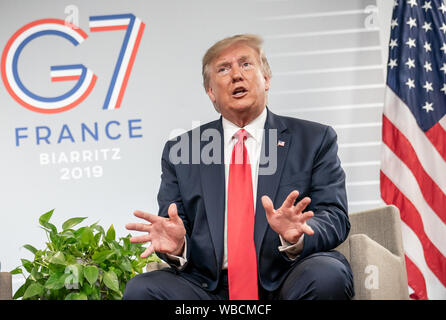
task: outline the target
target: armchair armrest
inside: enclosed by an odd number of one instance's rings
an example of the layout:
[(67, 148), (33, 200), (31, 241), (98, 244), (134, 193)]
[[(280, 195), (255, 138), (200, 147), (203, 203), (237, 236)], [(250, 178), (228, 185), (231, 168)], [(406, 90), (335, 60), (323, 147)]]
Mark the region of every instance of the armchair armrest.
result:
[(394, 254), (364, 234), (355, 234), (350, 236), (349, 241), (349, 247), (350, 263), (354, 273), (355, 299), (360, 300), (366, 299), (379, 300), (395, 299), (396, 300), (405, 300), (409, 298), (405, 265), (404, 256), (399, 256)]

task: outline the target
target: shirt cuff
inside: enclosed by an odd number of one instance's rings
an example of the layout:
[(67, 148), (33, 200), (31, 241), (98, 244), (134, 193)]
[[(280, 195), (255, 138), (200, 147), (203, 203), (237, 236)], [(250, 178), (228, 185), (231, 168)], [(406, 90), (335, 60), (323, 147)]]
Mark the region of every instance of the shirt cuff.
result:
[(302, 250), (303, 250), (304, 234), (302, 234), (302, 235), (297, 242), (298, 243), (292, 244), (283, 239), (281, 235), (279, 235), (280, 240), (282, 245), (278, 247), (279, 251), (281, 252), (285, 252), (290, 259), (293, 260), (297, 259)]
[(187, 262), (187, 257), (186, 259), (187, 253), (187, 241), (185, 236), (185, 238), (184, 247), (182, 255), (180, 256), (170, 254), (166, 254), (167, 258), (168, 258), (169, 262), (173, 263), (179, 270), (183, 269), (183, 268)]

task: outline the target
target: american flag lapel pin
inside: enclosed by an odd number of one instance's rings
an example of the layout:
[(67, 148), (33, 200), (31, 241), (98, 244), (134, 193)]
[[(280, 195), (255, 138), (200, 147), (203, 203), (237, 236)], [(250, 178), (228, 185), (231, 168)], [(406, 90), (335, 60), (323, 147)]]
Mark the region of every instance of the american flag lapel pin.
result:
[(281, 147), (285, 146), (285, 142), (280, 140), (279, 140), (277, 144), (277, 145)]

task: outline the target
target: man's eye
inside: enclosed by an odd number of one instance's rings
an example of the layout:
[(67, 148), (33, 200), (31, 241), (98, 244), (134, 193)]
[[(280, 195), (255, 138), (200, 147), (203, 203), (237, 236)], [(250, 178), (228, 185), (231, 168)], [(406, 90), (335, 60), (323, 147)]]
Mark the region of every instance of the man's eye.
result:
[(252, 66), (253, 65), (249, 62), (245, 62), (242, 64), (243, 68), (248, 68)]
[(228, 71), (228, 68), (226, 67), (222, 67), (218, 68), (217, 72), (220, 73), (224, 73)]

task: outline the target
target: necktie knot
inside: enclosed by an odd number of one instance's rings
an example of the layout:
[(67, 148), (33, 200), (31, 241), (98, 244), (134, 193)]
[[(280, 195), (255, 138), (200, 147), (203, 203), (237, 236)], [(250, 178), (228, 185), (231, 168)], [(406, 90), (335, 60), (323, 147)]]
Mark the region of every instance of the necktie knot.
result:
[(249, 133), (244, 129), (241, 129), (237, 131), (234, 135), (234, 137), (238, 140), (236, 141), (240, 143), (242, 141), (243, 141), (248, 137)]
[(234, 146), (231, 162), (233, 164), (249, 164), (249, 159), (247, 151), (244, 142), (247, 137), (248, 137), (249, 133), (244, 129), (240, 129), (232, 136), (238, 140)]

